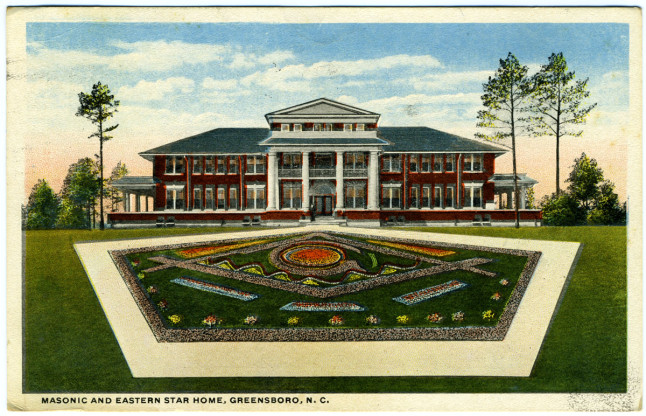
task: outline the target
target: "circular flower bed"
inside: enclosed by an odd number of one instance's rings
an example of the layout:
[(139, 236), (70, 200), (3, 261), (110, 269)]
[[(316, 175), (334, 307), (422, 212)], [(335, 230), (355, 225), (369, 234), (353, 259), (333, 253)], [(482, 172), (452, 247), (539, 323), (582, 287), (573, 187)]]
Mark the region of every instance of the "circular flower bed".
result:
[(315, 244), (305, 244), (293, 246), (280, 253), (281, 259), (287, 263), (302, 267), (315, 268), (325, 268), (334, 266), (345, 259), (345, 253), (340, 249), (331, 245)]

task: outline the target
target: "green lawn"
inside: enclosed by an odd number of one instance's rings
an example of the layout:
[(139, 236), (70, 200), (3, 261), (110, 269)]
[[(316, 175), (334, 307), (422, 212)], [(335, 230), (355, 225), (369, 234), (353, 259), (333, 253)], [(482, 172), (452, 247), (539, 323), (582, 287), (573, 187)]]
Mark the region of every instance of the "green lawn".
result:
[(136, 379), (132, 377), (114, 336), (72, 245), (76, 241), (115, 239), (234, 231), (230, 229), (169, 229), (86, 231), (26, 231), (25, 286), (24, 392), (269, 392), (626, 392), (626, 227), (587, 227), (565, 228), (546, 227), (526, 229), (468, 228), (426, 228), (417, 230), (448, 233), (581, 242), (585, 245), (564, 299), (540, 352), (531, 376), (527, 378), (485, 377), (389, 377), (367, 378), (360, 377), (300, 378), (196, 378)]

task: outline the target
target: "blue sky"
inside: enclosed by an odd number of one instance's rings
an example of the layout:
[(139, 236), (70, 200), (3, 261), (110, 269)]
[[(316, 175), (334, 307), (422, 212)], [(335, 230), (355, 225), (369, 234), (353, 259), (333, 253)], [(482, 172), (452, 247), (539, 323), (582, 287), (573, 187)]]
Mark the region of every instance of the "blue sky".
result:
[[(118, 154), (137, 172), (148, 174), (149, 167), (136, 153), (161, 144), (217, 127), (232, 126), (265, 126), (265, 113), (321, 97), (326, 97), (382, 114), (381, 125), (423, 125), (473, 138), (483, 84), (510, 50), (533, 72), (554, 52), (563, 52), (571, 69), (581, 78), (590, 78), (591, 99), (599, 103), (590, 131), (605, 126), (618, 125), (628, 108), (628, 24), (277, 24), (243, 23), (220, 24), (204, 23), (29, 23), (27, 27), (27, 74), (34, 105), (51, 110), (37, 115), (33, 125), (33, 152), (42, 152), (42, 146), (56, 142), (55, 136), (92, 132), (90, 123), (74, 117), (78, 91), (90, 91), (92, 83), (98, 80), (108, 84), (122, 104), (115, 121), (121, 124), (114, 137), (126, 136), (132, 155)], [(82, 156), (64, 146), (50, 156), (65, 156), (64, 166)], [(36, 181), (36, 173), (27, 179)]]

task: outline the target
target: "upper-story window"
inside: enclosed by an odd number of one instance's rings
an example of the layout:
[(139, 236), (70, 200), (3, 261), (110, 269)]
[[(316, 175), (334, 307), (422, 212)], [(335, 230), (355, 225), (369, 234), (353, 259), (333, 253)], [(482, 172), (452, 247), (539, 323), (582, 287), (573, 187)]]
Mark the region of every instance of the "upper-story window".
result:
[(239, 170), (238, 165), (239, 164), (238, 157), (234, 156), (230, 156), (229, 159), (229, 171), (227, 171), (231, 174), (237, 174)]
[(284, 123), (282, 124), (281, 125), (281, 131), (290, 131), (290, 127), (289, 124)]
[(433, 171), (436, 172), (442, 172), (443, 170), (443, 155), (441, 154), (436, 154), (435, 156), (434, 154)]
[(201, 157), (193, 157), (193, 171), (192, 169), (193, 174), (202, 174), (203, 170), (203, 166), (202, 161), (203, 163), (203, 158)]
[(218, 174), (222, 174), (226, 173), (226, 157), (222, 156), (218, 156), (217, 159), (217, 172)]
[(424, 154), (422, 155), (421, 156), (421, 172), (430, 172), (431, 166), (431, 155), (429, 154)]
[(165, 170), (165, 174), (180, 174), (185, 172), (185, 165), (183, 156), (167, 156), (165, 162), (166, 163)]
[(409, 161), (409, 171), (412, 172), (418, 172), (419, 170), (419, 156), (417, 155), (411, 155)]
[(464, 160), (464, 170), (472, 172), (478, 172), (482, 171), (483, 163), (483, 156), (480, 154), (466, 154)]
[(265, 160), (263, 156), (247, 156), (247, 174), (261, 174), (265, 172)]
[(216, 159), (215, 156), (207, 156), (206, 159), (206, 164), (205, 173), (208, 174), (214, 174), (215, 172)]
[(300, 168), (302, 165), (302, 153), (284, 153), (282, 156), (282, 166), (286, 168), (293, 169)]
[(447, 154), (446, 157), (446, 172), (453, 172), (455, 169), (455, 155), (453, 154)]
[(401, 172), (401, 158), (399, 154), (394, 155), (393, 154), (389, 155), (385, 155), (382, 157), (383, 165), (382, 172)]
[(344, 124), (344, 131), (352, 131), (353, 129), (353, 125), (351, 124)]
[(357, 124), (356, 129), (358, 131), (364, 131), (365, 129), (365, 124)]
[(322, 125), (320, 124), (314, 124), (313, 127), (313, 131), (322, 131)]
[(367, 157), (366, 153), (360, 152), (346, 152), (345, 155), (345, 167), (349, 169), (362, 169), (367, 167)]
[(301, 132), (302, 130), (302, 124), (294, 124), (294, 128), (293, 131), (297, 132)]

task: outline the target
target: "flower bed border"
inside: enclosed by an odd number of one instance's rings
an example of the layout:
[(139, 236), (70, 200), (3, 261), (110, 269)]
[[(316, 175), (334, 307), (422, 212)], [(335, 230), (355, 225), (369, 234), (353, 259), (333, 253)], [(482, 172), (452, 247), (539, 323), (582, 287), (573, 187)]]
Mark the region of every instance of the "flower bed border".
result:
[[(411, 292), (392, 298), (393, 300), (409, 306), (417, 304), (452, 292), (467, 287), (469, 284), (456, 280), (452, 280), (447, 282)], [(407, 297), (413, 297), (417, 299), (411, 301), (407, 300)]]
[(366, 308), (354, 302), (315, 302), (295, 301), (287, 304), (278, 309), (288, 311), (320, 312), (358, 312), (365, 311)]
[(189, 277), (182, 276), (171, 280), (170, 282), (195, 289), (233, 298), (248, 302), (259, 298), (259, 295), (249, 292), (243, 291), (222, 285), (218, 285), (198, 279)]
[[(526, 256), (528, 260), (509, 299), (506, 306), (495, 327), (420, 328), (395, 327), (391, 328), (286, 328), (193, 328), (189, 329), (166, 328), (156, 308), (150, 300), (144, 288), (136, 276), (130, 263), (126, 258), (128, 254), (195, 246), (195, 243), (172, 244), (158, 246), (109, 251), (110, 255), (158, 342), (207, 342), (211, 341), (230, 342), (268, 342), (301, 341), (323, 342), (338, 341), (380, 341), (403, 340), (476, 340), (499, 341), (504, 339), (541, 256), (541, 252), (461, 244), (433, 242), (434, 246), (449, 247), (522, 256)], [(372, 239), (379, 239), (409, 243), (428, 244), (427, 241), (409, 239), (371, 236)], [(222, 244), (237, 240), (226, 239), (204, 242), (200, 244)], [(366, 236), (349, 233), (343, 235), (361, 238)], [(290, 233), (276, 236), (295, 236), (300, 233)], [(305, 232), (300, 234), (310, 235), (318, 233)], [(342, 233), (330, 233), (334, 235)]]

